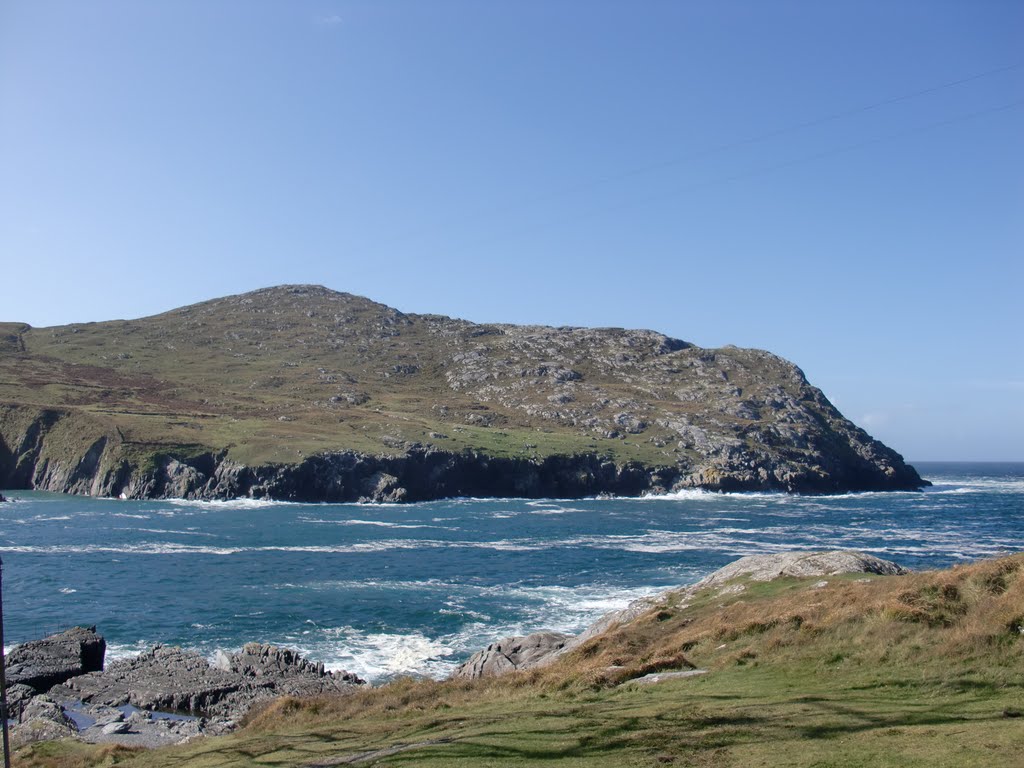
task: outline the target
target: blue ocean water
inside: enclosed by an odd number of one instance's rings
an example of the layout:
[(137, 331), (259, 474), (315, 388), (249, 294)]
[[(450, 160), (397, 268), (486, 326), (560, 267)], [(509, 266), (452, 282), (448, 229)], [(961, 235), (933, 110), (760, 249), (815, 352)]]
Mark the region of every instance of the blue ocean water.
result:
[(401, 672), (441, 676), (469, 654), (498, 637), (543, 629), (578, 631), (600, 615), (637, 597), (691, 582), (743, 555), (796, 549), (855, 548), (895, 560), (911, 568), (926, 568), (1024, 550), (1024, 464), (917, 464), (935, 486), (922, 493), (871, 493), (824, 497), (689, 492), (645, 499), (532, 500), (450, 500), (410, 505), (321, 505), (262, 502), (125, 501), (12, 491), (12, 503), (0, 504), (0, 539), (6, 643), (15, 644), (73, 624), (96, 624), (109, 643), (108, 658), (136, 653), (156, 643), (183, 645), (210, 654), (217, 648), (232, 650), (251, 640), (290, 646), (332, 668), (344, 668), (376, 681)]

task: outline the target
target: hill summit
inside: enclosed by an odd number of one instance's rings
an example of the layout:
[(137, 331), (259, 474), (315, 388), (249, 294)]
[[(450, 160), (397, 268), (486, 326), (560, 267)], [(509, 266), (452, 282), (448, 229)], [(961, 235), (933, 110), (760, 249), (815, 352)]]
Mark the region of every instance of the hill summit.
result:
[(634, 494), (690, 488), (825, 493), (916, 489), (927, 484), (899, 455), (844, 418), (795, 365), (766, 351), (735, 348), (707, 349), (648, 330), (479, 324), (438, 315), (407, 314), (365, 298), (317, 286), (286, 285), (204, 302), (147, 318), (40, 328), (0, 322), (0, 487), (41, 489), (106, 496), (216, 498), (247, 496), (302, 500), (419, 500), (452, 496), (581, 496), (601, 493)]

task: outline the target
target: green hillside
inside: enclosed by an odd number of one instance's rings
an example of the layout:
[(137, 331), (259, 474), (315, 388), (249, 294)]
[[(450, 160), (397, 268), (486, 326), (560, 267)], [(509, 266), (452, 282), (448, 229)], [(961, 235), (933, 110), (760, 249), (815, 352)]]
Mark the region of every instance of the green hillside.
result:
[(401, 456), (420, 449), (541, 463), (546, 457), (588, 455), (623, 466), (666, 471), (646, 484), (829, 491), (919, 487), (922, 480), (897, 455), (842, 417), (795, 366), (765, 351), (731, 348), (709, 350), (650, 331), (475, 324), (434, 315), (410, 315), (360, 297), (315, 286), (284, 286), (206, 302), (148, 318), (35, 329), (15, 322), (0, 325), (0, 484), (95, 493), (160, 494), (143, 476), (148, 470), (168, 471), (168, 457), (185, 462), (208, 480), (219, 461), (248, 466), (286, 466), (343, 450), (367, 456)]

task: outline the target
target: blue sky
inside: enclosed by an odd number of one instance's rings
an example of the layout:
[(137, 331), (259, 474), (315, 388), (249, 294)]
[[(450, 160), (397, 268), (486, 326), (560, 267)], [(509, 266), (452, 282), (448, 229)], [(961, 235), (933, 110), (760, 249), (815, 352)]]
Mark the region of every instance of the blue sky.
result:
[(71, 1), (13, 0), (0, 5), (0, 318), (44, 325), (147, 315), (200, 300), (275, 284), (308, 282), (357, 293), (408, 311), (442, 313), (474, 320), (653, 328), (707, 347), (730, 344), (766, 348), (797, 362), (845, 414), (911, 459), (1024, 459), (1024, 266), (1024, 4), (1017, 2), (721, 2), (454, 2)]

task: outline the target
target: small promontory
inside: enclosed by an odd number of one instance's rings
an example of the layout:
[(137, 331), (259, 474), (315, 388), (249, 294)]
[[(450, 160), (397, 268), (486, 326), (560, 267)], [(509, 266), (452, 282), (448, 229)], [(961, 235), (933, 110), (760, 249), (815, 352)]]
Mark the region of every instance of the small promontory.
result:
[(903, 458), (845, 418), (794, 364), (765, 351), (732, 347), (711, 350), (648, 330), (478, 324), (437, 315), (407, 314), (367, 299), (317, 286), (275, 287), (201, 303), (147, 318), (42, 328), (0, 322), (0, 487), (132, 498), (177, 497), (208, 499), (245, 496), (304, 501), (415, 501), (455, 496), (576, 497), (605, 493), (631, 495), (691, 488), (825, 493), (918, 489), (927, 484)]

